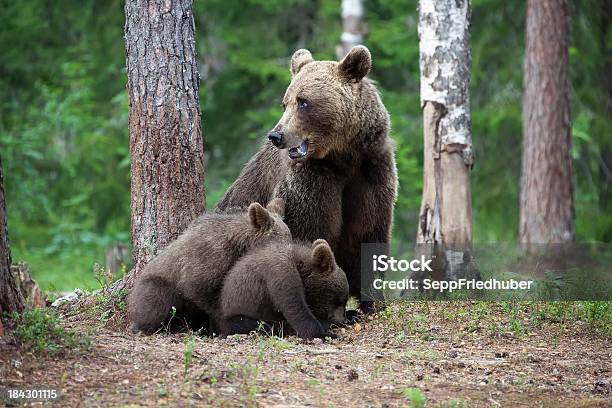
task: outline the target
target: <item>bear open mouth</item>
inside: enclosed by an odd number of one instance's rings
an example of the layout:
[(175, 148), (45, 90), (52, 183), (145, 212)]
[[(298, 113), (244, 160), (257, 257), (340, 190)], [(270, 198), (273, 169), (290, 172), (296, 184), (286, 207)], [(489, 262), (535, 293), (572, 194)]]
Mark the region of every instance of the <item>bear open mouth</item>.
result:
[(289, 156), (291, 159), (297, 159), (302, 158), (306, 156), (308, 152), (308, 146), (306, 142), (307, 141), (302, 141), (302, 142), (299, 146), (291, 148), (288, 150)]

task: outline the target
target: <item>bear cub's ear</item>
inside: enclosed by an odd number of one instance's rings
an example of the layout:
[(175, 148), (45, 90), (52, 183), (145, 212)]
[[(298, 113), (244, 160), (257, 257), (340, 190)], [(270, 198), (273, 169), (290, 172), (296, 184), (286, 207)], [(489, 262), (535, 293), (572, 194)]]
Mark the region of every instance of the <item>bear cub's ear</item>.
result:
[(268, 230), (271, 226), (273, 222), (271, 216), (266, 208), (262, 207), (259, 203), (255, 202), (249, 205), (248, 209), (248, 213), (250, 222), (253, 227), (259, 230)]
[(316, 239), (312, 244), (311, 248), (313, 249), (317, 246), (323, 244), (329, 245), (325, 239)]
[(285, 214), (285, 202), (283, 199), (279, 198), (274, 198), (276, 199), (271, 200), (266, 207), (268, 211), (275, 213), (280, 216), (283, 217)]
[(318, 239), (313, 245), (312, 260), (315, 267), (322, 273), (329, 273), (333, 272), (335, 264), (335, 259), (332, 251), (329, 245), (326, 241), (322, 239)]
[(291, 59), (291, 70), (292, 76), (295, 76), (300, 70), (303, 66), (313, 61), (313, 57), (309, 51), (305, 49), (298, 49), (293, 55)]
[(338, 66), (339, 75), (349, 82), (358, 82), (368, 74), (372, 65), (371, 55), (368, 49), (365, 46), (359, 45), (352, 48), (346, 56), (340, 62)]

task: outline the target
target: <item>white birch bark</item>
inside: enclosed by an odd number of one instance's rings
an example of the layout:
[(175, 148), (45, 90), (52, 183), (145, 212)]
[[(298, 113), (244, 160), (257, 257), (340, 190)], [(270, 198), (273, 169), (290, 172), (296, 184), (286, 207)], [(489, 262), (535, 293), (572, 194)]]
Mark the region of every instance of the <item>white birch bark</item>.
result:
[(362, 20), (364, 12), (363, 4), (362, 0), (342, 0), (341, 7), (341, 14), (343, 22), (343, 31), (340, 38), (340, 44), (337, 49), (337, 55), (339, 60), (343, 58), (349, 52), (352, 47), (363, 43), (363, 37), (367, 30), (365, 25)]
[(421, 103), (423, 107), (428, 100), (443, 105), (447, 113), (440, 118), (439, 131), (441, 150), (456, 149), (464, 151), (469, 165), (469, 153), (471, 153), (471, 130), (469, 96), (469, 84), (471, 63), (469, 25), (470, 7), (469, 0), (420, 0), (419, 26), (421, 85)]
[(419, 0), (419, 23), (418, 27), (420, 46), (421, 94), (424, 123), (424, 185), (417, 239), (419, 244), (431, 244), (439, 258), (435, 263), (447, 277), (459, 276), (471, 262), (470, 245), (472, 236), (471, 221), (471, 198), (469, 174), (473, 162), (469, 98), (469, 85), (471, 60), (469, 41), (470, 0)]

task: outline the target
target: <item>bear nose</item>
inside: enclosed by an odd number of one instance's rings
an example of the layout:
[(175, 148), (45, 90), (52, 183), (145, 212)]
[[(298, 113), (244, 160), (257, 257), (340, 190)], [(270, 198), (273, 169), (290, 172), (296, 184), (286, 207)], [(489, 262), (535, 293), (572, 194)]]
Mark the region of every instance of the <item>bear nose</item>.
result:
[(280, 147), (283, 143), (283, 132), (279, 131), (273, 131), (268, 134), (268, 138), (276, 147)]

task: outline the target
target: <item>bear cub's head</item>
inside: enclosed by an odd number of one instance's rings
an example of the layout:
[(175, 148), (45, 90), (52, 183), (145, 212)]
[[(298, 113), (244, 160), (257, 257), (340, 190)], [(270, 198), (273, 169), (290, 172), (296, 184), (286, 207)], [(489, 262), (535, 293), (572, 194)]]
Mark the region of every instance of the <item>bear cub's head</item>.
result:
[(290, 230), (283, 220), (285, 209), (284, 200), (277, 198), (270, 201), (265, 208), (256, 202), (250, 204), (247, 211), (250, 225), (253, 229), (252, 239), (258, 242), (273, 240), (288, 242), (292, 239)]
[(355, 46), (340, 62), (332, 61), (315, 61), (308, 50), (300, 49), (293, 54), (291, 61), (292, 80), (284, 96), (282, 104), (284, 111), (282, 118), (268, 135), (268, 139), (279, 149), (288, 149), (289, 157), (294, 160), (312, 157), (320, 159), (325, 157), (331, 152), (342, 152), (350, 147), (351, 141), (359, 134), (388, 128), (388, 115), (373, 83), (365, 78), (372, 66), (371, 54), (365, 46)]
[(311, 257), (312, 267), (312, 272), (304, 280), (307, 302), (313, 314), (319, 319), (330, 323), (341, 324), (345, 322), (345, 309), (349, 294), (348, 282), (344, 271), (337, 265), (332, 251), (328, 243), (322, 239), (318, 239), (312, 245), (312, 253)]

